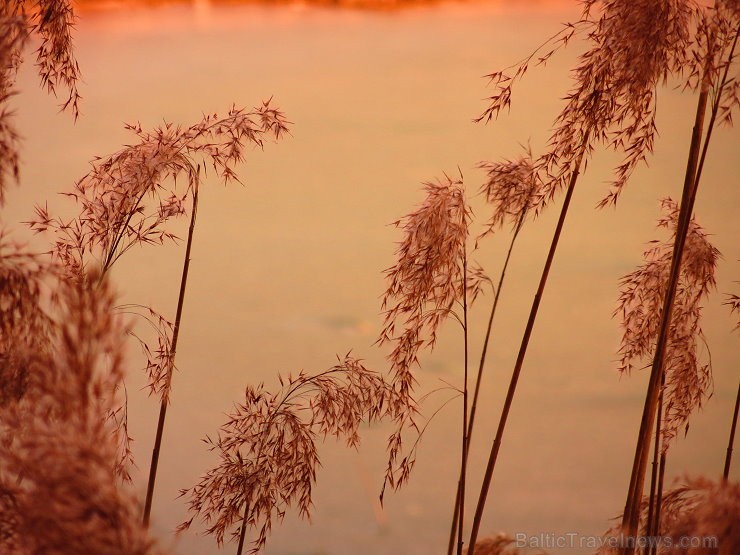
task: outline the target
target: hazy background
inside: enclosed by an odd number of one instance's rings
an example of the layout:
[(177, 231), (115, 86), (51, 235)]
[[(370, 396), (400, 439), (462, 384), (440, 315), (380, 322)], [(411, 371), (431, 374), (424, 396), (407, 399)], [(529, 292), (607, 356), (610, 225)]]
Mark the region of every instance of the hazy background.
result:
[[(217, 429), (248, 383), (278, 387), (276, 372), (324, 370), (350, 349), (377, 370), (385, 370), (385, 350), (372, 346), (381, 324), (378, 299), (385, 287), (382, 270), (392, 265), (398, 232), (389, 225), (421, 201), (421, 182), (460, 168), (472, 197), (484, 179), (476, 163), (518, 154), (528, 140), (540, 152), (567, 88), (578, 45), (535, 72), (515, 92), (512, 112), (488, 127), (470, 122), (485, 108), (486, 74), (514, 63), (580, 11), (572, 2), (493, 2), (485, 4), (449, 4), (391, 12), (328, 10), (297, 5), (269, 7), (201, 2), (83, 11), (74, 37), (84, 79), (82, 114), (77, 124), (40, 90), (29, 53), (19, 79), (20, 94), (12, 100), (23, 137), (22, 187), (12, 190), (2, 217), (20, 239), (29, 236), (20, 222), (31, 218), (34, 204), (47, 202), (55, 213), (70, 213), (72, 203), (55, 193), (69, 190), (95, 155), (105, 155), (134, 140), (121, 124), (139, 120), (145, 129), (167, 120), (190, 125), (207, 112), (225, 113), (232, 104), (250, 107), (271, 96), (292, 122), (292, 136), (251, 155), (239, 173), (246, 186), (225, 188), (212, 180), (203, 187), (175, 375), (153, 511), (153, 529), (166, 546), (172, 544), (172, 529), (187, 516), (178, 489), (191, 486), (215, 460), (200, 440)], [(614, 156), (597, 153), (576, 191), (515, 400), (487, 508), (483, 532), (600, 534), (623, 507), (646, 383), (645, 371), (620, 379), (615, 362), (620, 329), (613, 318), (618, 278), (638, 265), (647, 240), (665, 237), (653, 229), (662, 195), (679, 198), (695, 99), (666, 87), (660, 94), (659, 140), (650, 167), (638, 170), (615, 211), (593, 209), (606, 191)], [(289, 515), (270, 539), (265, 553), (287, 555), (422, 555), (445, 551), (459, 462), (460, 402), (454, 402), (435, 419), (422, 442), (411, 483), (377, 509), (388, 429), (366, 429), (359, 453), (331, 440), (322, 446), (312, 525)], [(724, 255), (703, 321), (715, 368), (715, 395), (692, 421), (689, 437), (678, 441), (669, 456), (669, 477), (685, 473), (720, 475), (738, 377), (738, 336), (723, 300), (725, 292), (738, 292), (738, 139), (736, 130), (719, 129), (714, 137), (695, 211)], [(503, 292), (471, 455), (471, 515), (482, 468), (558, 209), (553, 207), (522, 233)], [(119, 262), (113, 277), (126, 301), (152, 305), (173, 318), (184, 246), (134, 250)], [(132, 432), (138, 466), (134, 485), (143, 497), (158, 404), (142, 391), (141, 358), (132, 344), (128, 386)], [(435, 352), (423, 357), (419, 392), (461, 381), (461, 337), (456, 325), (448, 325)], [(501, 233), (474, 256), (493, 275), (498, 275), (508, 237)], [(177, 554), (216, 553), (215, 543), (194, 528), (174, 543)], [(476, 361), (491, 297), (480, 300), (473, 315), (473, 357)], [(429, 414), (450, 395), (440, 392), (424, 405)], [(473, 201), (480, 224), (488, 215), (478, 196)]]

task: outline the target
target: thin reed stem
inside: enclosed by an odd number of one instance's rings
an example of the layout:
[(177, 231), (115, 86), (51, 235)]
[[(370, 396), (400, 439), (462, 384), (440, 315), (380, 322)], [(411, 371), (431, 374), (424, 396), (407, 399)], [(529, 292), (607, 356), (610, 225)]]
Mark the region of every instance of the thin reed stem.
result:
[[(701, 140), (709, 90), (708, 86), (704, 84), (699, 96), (686, 169), (678, 222), (675, 237), (669, 279), (662, 310), (657, 342), (643, 412), (633, 464), (629, 490), (622, 523), (623, 529), (628, 538), (635, 538), (638, 528), (642, 495), (653, 425), (656, 415), (661, 381), (663, 373), (663, 361), (668, 339), (668, 332), (671, 319), (683, 252), (695, 198), (695, 190), (699, 184), (695, 179), (700, 152)], [(628, 542), (620, 551), (626, 555), (633, 555), (635, 548), (634, 542)]]
[(728, 480), (732, 457), (734, 443), (734, 439), (737, 425), (738, 415), (738, 410), (740, 406), (740, 382), (738, 388), (731, 427), (724, 465), (723, 474), (723, 479), (725, 482)]
[(467, 289), (467, 249), (463, 249), (463, 286), (462, 291), (463, 313), (464, 357), (463, 411), (462, 426), (462, 451), (461, 470), (459, 484), (459, 505), (458, 534), (457, 555), (462, 555), (464, 542), (463, 535), (465, 500), (466, 478), (466, 472), (469, 442), (468, 437), (468, 364), (469, 360), (468, 337), (468, 312)]
[[(177, 307), (170, 352), (170, 373), (174, 372), (174, 365), (185, 295), (191, 257), (191, 251), (198, 206), (198, 184), (193, 185), (192, 208), (182, 273)], [(146, 497), (143, 515), (143, 523), (145, 527), (149, 525), (152, 502), (159, 458), (168, 403), (168, 397), (163, 397), (161, 402), (156, 434), (150, 466)]]
[[(664, 480), (667, 455), (667, 451), (662, 451), (660, 457), (657, 489), (656, 496), (656, 506), (652, 532), (649, 534), (654, 537), (659, 537), (661, 532), (661, 519), (663, 500)], [(655, 542), (651, 542), (651, 555), (657, 555), (657, 546)]]
[(468, 555), (473, 555), (484, 509), (488, 494), (506, 423), (513, 399), (535, 321), (565, 220), (589, 140), (590, 133), (587, 131), (580, 146), (580, 150), (571, 175), (567, 191), (540, 280), (533, 302), (512, 375), (486, 469), (474, 518), (468, 548)]
[[(657, 426), (654, 436), (653, 457), (651, 473), (650, 492), (646, 530), (646, 535), (652, 536), (656, 507), (656, 496), (658, 477), (658, 469), (660, 462), (661, 432), (661, 428), (664, 397), (664, 389), (662, 388), (660, 393), (657, 417)], [(651, 555), (653, 548), (652, 543), (648, 543), (642, 552), (646, 555)], [(664, 387), (665, 381), (665, 374), (662, 381)]]
[(245, 540), (247, 524), (248, 516), (248, 511), (249, 507), (245, 502), (244, 509), (244, 514), (241, 525), (240, 534), (237, 550), (237, 555), (242, 555)]
[[(498, 284), (495, 290), (494, 298), (489, 316), (478, 369), (468, 423), (467, 434), (467, 448), (469, 452), (482, 376), (492, 333), (493, 322), (496, 312), (503, 284), (508, 266), (517, 237), (523, 225), (527, 212), (523, 211), (520, 216), (513, 233), (505, 260), (500, 274)], [(448, 546), (448, 555), (452, 555), (455, 542), (455, 534), (459, 517), (460, 507), (460, 481), (458, 481), (458, 493), (455, 497), (455, 502)]]
[[(715, 91), (715, 96), (706, 135), (699, 155), (701, 138), (709, 91), (706, 74), (702, 77), (703, 82), (698, 101), (682, 195), (682, 199), (674, 244), (670, 277), (664, 303), (656, 348), (640, 429), (623, 519), (623, 527), (627, 532), (628, 537), (634, 536), (638, 527), (640, 508), (650, 433), (656, 412), (657, 392), (657, 382), (663, 371), (663, 360), (679, 273), (682, 254), (701, 175), (724, 89), (727, 83), (729, 70), (740, 33), (739, 28), (735, 34), (722, 77)], [(626, 546), (620, 552), (626, 555), (634, 554), (634, 547)]]

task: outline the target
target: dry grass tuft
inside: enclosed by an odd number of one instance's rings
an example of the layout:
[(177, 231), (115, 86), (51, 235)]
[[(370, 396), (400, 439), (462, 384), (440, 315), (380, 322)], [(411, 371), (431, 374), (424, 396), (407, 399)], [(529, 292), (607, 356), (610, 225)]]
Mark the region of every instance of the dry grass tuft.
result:
[(48, 315), (42, 308), (43, 298), (49, 294), (43, 290), (44, 283), (50, 276), (51, 270), (44, 262), (44, 258), (27, 253), (21, 245), (14, 243), (0, 231), (0, 410), (19, 400), (24, 394), (27, 388), (29, 368), (20, 351), (21, 347), (29, 352), (39, 352), (46, 349), (50, 323)]
[[(701, 362), (698, 353), (699, 345), (705, 341), (700, 322), (703, 301), (715, 284), (714, 272), (721, 253), (711, 245), (705, 232), (693, 219), (688, 231), (665, 357), (665, 402), (664, 421), (661, 427), (664, 452), (683, 426), (687, 430), (690, 413), (699, 407), (712, 389), (711, 364)], [(621, 279), (620, 297), (615, 315), (619, 315), (623, 331), (620, 348), (620, 372), (628, 373), (633, 370), (637, 361), (652, 357), (654, 350), (671, 262), (673, 237), (666, 241), (652, 243), (650, 248), (644, 253), (645, 263)], [(664, 215), (658, 222), (659, 227), (675, 232), (678, 208), (672, 200), (666, 198), (663, 202)]]
[[(157, 552), (139, 522), (139, 508), (132, 497), (119, 486), (118, 431), (109, 418), (117, 404), (117, 392), (123, 376), (123, 339), (126, 330), (114, 309), (114, 299), (106, 282), (93, 275), (81, 280), (60, 280), (55, 285), (55, 294), (49, 301), (43, 349), (37, 345), (38, 337), (25, 335), (24, 326), (20, 327), (21, 339), (15, 343), (13, 354), (27, 370), (23, 394), (0, 410), (0, 499), (0, 539), (3, 553), (22, 555), (37, 553), (68, 555), (83, 553), (152, 554)], [(29, 284), (22, 290), (34, 292), (39, 286), (33, 282), (38, 274), (29, 273)], [(29, 298), (35, 302), (39, 297), (34, 293)]]
[(282, 388), (276, 393), (270, 393), (262, 386), (246, 388), (244, 402), (238, 405), (220, 431), (217, 439), (206, 438), (211, 450), (218, 452), (220, 460), (218, 466), (207, 472), (195, 487), (182, 491), (194, 516), (179, 526), (180, 531), (189, 528), (196, 515), (205, 521), (207, 533), (214, 535), (220, 546), (229, 533), (242, 544), (247, 527), (260, 530), (251, 550), (255, 553), (264, 547), (275, 517), (281, 520), (289, 508), (296, 506), (302, 518), (310, 518), (311, 493), (319, 463), (316, 440), (332, 436), (344, 439), (349, 447), (357, 447), (360, 441), (358, 431), (361, 421), (373, 422), (388, 414), (390, 401), (394, 393), (381, 375), (366, 368), (361, 361), (348, 354), (330, 369), (312, 376), (301, 371), (295, 376), (279, 377)]
[(415, 419), (417, 408), (413, 395), (415, 380), (412, 369), (418, 362), (418, 353), (425, 348), (433, 348), (439, 326), (452, 314), (459, 319), (454, 313), (454, 304), (461, 302), (465, 288), (464, 263), (471, 212), (466, 202), (463, 182), (446, 176), (441, 180), (425, 183), (426, 198), (416, 210), (395, 223), (404, 233), (396, 253), (396, 263), (385, 272), (389, 283), (383, 297), (382, 307), (385, 311), (385, 323), (378, 340), (379, 344), (389, 343), (393, 347), (388, 357), (391, 367), (393, 395), (390, 400), (390, 412), (398, 424), (388, 443), (389, 458), (383, 489), (388, 485), (395, 489), (406, 483), (415, 461), (415, 449), (402, 456), (404, 430), (418, 431)]
[[(659, 542), (656, 553), (660, 555), (731, 555), (740, 552), (740, 531), (737, 526), (737, 517), (740, 512), (740, 484), (726, 481), (715, 482), (706, 478), (685, 478), (682, 484), (665, 493), (662, 500), (661, 526), (658, 536)], [(620, 551), (616, 545), (622, 537), (621, 515), (612, 527), (605, 533), (603, 545), (597, 551), (597, 555), (615, 555)], [(645, 537), (648, 511), (648, 501), (644, 498), (641, 507), (639, 531), (641, 536)], [(699, 546), (685, 547), (681, 545), (681, 541), (706, 539), (711, 542), (715, 537), (717, 542), (716, 547)]]
[(718, 541), (718, 549), (675, 547), (667, 552), (673, 555), (701, 555), (705, 554), (730, 555), (740, 552), (740, 527), (738, 527), (738, 517), (740, 513), (740, 485), (736, 482), (714, 482), (705, 478), (696, 478), (687, 480), (685, 499), (680, 502), (681, 510), (677, 510), (666, 523), (663, 533), (675, 540), (682, 538), (716, 537)]

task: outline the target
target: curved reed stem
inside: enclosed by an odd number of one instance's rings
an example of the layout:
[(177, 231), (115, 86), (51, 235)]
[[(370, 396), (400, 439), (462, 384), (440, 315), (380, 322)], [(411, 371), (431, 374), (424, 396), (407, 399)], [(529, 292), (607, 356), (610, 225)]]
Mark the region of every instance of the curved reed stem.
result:
[[(193, 187), (192, 209), (182, 273), (176, 315), (174, 324), (170, 355), (170, 367), (169, 372), (173, 372), (180, 327), (186, 287), (191, 257), (191, 250), (197, 212), (198, 198), (198, 187), (196, 183)], [(147, 491), (143, 514), (143, 523), (145, 527), (149, 525), (152, 502), (165, 421), (168, 402), (167, 398), (162, 398), (160, 409), (147, 486)]]
[(541, 300), (546, 284), (573, 193), (579, 175), (582, 162), (589, 143), (590, 134), (588, 130), (584, 135), (569, 183), (567, 191), (540, 280), (533, 302), (512, 375), (487, 465), (473, 522), (468, 549), (468, 555), (473, 555), (483, 513), (509, 412), (512, 404), (518, 381)]

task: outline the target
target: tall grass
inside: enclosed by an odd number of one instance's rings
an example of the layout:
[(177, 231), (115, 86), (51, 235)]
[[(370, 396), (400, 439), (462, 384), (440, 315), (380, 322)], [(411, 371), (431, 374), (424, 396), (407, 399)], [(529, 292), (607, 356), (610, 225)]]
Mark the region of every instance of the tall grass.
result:
[(175, 318), (168, 338), (169, 327), (164, 319), (157, 320), (161, 341), (154, 358), (148, 360), (149, 389), (161, 399), (143, 514), (144, 525), (149, 523), (160, 452), (176, 357), (176, 352), (181, 324), (196, 219), (199, 188), (209, 166), (225, 184), (238, 180), (234, 168), (242, 162), (248, 146), (263, 147), (265, 139), (279, 140), (287, 131), (287, 122), (281, 112), (265, 102), (251, 111), (233, 107), (224, 118), (211, 113), (195, 124), (185, 128), (166, 123), (152, 131), (145, 131), (138, 125), (127, 125), (139, 141), (105, 158), (95, 159), (91, 172), (78, 181), (70, 195), (80, 206), (80, 215), (68, 220), (52, 217), (46, 208), (37, 207), (37, 218), (29, 224), (35, 232), (53, 232), (54, 238), (53, 257), (74, 275), (95, 266), (104, 276), (122, 256), (135, 246), (165, 243), (177, 239), (166, 227), (171, 218), (191, 213)]
[(281, 388), (275, 393), (270, 393), (261, 385), (257, 387), (246, 386), (244, 401), (238, 404), (220, 429), (217, 437), (205, 439), (210, 449), (218, 453), (220, 463), (205, 474), (197, 485), (181, 492), (187, 499), (191, 518), (179, 526), (180, 531), (188, 529), (196, 515), (204, 521), (207, 533), (213, 535), (220, 547), (229, 533), (237, 542), (237, 555), (242, 553), (248, 528), (256, 528), (259, 532), (249, 551), (254, 554), (264, 548), (275, 518), (281, 521), (287, 510), (295, 505), (302, 518), (310, 518), (313, 486), (319, 464), (316, 442), (329, 436), (343, 439), (350, 448), (360, 444), (359, 426), (362, 421), (375, 422), (386, 416), (392, 416), (394, 391), (381, 374), (367, 369), (361, 361), (348, 354), (328, 370), (314, 374), (300, 372), (295, 375), (279, 376)]
[(703, 36), (718, 25), (711, 18), (722, 10), (708, 10), (687, 1), (671, 2), (629, 2), (615, 0), (603, 2), (585, 1), (582, 19), (569, 25), (512, 69), (490, 75), (495, 91), (489, 107), (480, 119), (488, 121), (510, 106), (513, 85), (526, 74), (531, 64), (543, 63), (577, 34), (586, 31), (589, 48), (580, 58), (580, 63), (574, 72), (575, 85), (567, 97), (565, 107), (556, 120), (548, 151), (538, 159), (537, 166), (545, 183), (544, 192), (535, 207), (537, 213), (567, 184), (567, 194), (527, 324), (486, 468), (469, 544), (474, 549), (506, 422), (521, 371), (542, 295), (567, 210), (582, 164), (591, 154), (594, 147), (602, 144), (623, 154), (623, 161), (616, 168), (610, 192), (600, 203), (601, 207), (615, 204), (636, 166), (645, 160), (652, 150), (655, 132), (656, 88), (671, 75), (683, 76), (688, 66), (687, 85), (698, 87), (697, 74), (704, 74), (693, 53), (702, 47)]
[[(740, 89), (730, 70), (738, 37), (738, 2), (718, 1), (712, 8), (686, 0), (585, 0), (582, 19), (567, 25), (515, 67), (490, 75), (495, 91), (481, 120), (491, 120), (510, 106), (513, 87), (533, 66), (542, 64), (577, 36), (585, 36), (587, 47), (574, 73), (574, 84), (559, 115), (544, 154), (480, 165), (488, 173), (482, 192), (493, 213), (478, 241), (510, 225), (511, 239), (497, 284), (472, 263), (469, 235), (473, 218), (461, 179), (444, 178), (425, 184), (423, 203), (396, 223), (402, 234), (382, 302), (384, 322), (377, 344), (390, 346), (388, 375), (371, 370), (349, 353), (326, 371), (280, 376), (277, 393), (250, 385), (216, 436), (206, 441), (220, 460), (193, 488), (182, 490), (191, 515), (179, 528), (184, 531), (199, 517), (219, 546), (231, 537), (242, 555), (249, 530), (257, 531), (250, 551), (264, 549), (273, 525), (294, 507), (304, 519), (310, 516), (320, 440), (333, 436), (357, 447), (361, 422), (392, 421), (382, 495), (409, 480), (421, 435), (415, 373), (421, 351), (434, 348), (440, 327), (451, 318), (462, 327), (460, 468), (448, 552), (511, 555), (522, 552), (507, 535), (478, 539), (482, 518), (519, 379), (577, 182), (598, 146), (623, 155), (601, 207), (614, 205), (636, 167), (650, 155), (654, 143), (657, 87), (673, 76), (700, 95), (680, 205), (666, 199), (659, 227), (671, 231), (672, 241), (652, 243), (640, 268), (622, 278), (618, 310), (624, 329), (620, 351), (620, 372), (629, 373), (639, 359), (653, 359), (625, 512), (607, 535), (621, 540), (643, 534), (672, 537), (715, 535), (729, 554), (740, 550), (735, 521), (740, 502), (737, 484), (728, 481), (740, 396), (738, 391), (721, 483), (699, 478), (663, 493), (666, 452), (708, 395), (712, 368), (697, 355), (702, 341), (701, 306), (712, 287), (719, 254), (693, 218), (693, 208), (714, 125), (731, 122)], [(150, 131), (129, 124), (136, 140), (109, 156), (95, 159), (90, 170), (68, 194), (80, 207), (77, 216), (62, 220), (40, 206), (30, 228), (52, 234), (51, 258), (32, 254), (0, 235), (0, 550), (12, 553), (99, 553), (149, 555), (161, 552), (147, 534), (184, 310), (200, 191), (209, 170), (224, 183), (237, 182), (236, 169), (248, 149), (283, 137), (289, 126), (282, 113), (267, 102), (250, 111), (233, 107), (224, 118), (211, 113), (187, 128), (167, 123)], [(466, 550), (463, 536), (470, 482), (467, 470), (482, 378), (493, 334), (493, 324), (514, 245), (525, 221), (554, 203), (563, 192), (563, 203), (524, 331), (486, 467)], [(66, 90), (62, 106), (77, 116), (79, 71), (72, 49), (73, 12), (69, 1), (12, 1), (0, 3), (0, 205), (8, 182), (19, 179), (19, 141), (8, 106), (22, 50), (32, 35), (41, 40), (36, 59), (42, 85), (51, 93)], [(161, 402), (142, 518), (136, 500), (121, 484), (132, 463), (126, 419), (123, 348), (125, 335), (134, 333), (123, 318), (131, 312), (143, 314), (157, 331), (157, 347), (142, 343), (147, 359), (148, 388)], [(173, 323), (150, 308), (116, 304), (109, 280), (110, 269), (132, 248), (177, 240), (168, 226), (175, 217), (190, 217)], [(470, 310), (486, 283), (494, 290), (472, 396), (469, 390)], [(656, 416), (650, 496), (645, 500), (643, 488)], [(612, 552), (631, 553), (635, 549), (625, 542)], [(655, 547), (646, 553), (676, 553)]]
[(123, 341), (125, 337), (125, 324), (115, 310), (115, 299), (107, 282), (94, 275), (73, 281), (65, 280), (59, 269), (47, 265), (44, 256), (27, 254), (5, 240), (0, 247), (0, 276), (14, 280), (13, 306), (3, 303), (2, 321), (11, 327), (13, 343), (2, 348), (2, 376), (6, 386), (9, 379), (16, 384), (0, 407), (0, 548), (3, 553), (57, 553), (61, 555), (77, 553), (98, 553), (152, 555), (160, 552), (139, 522), (138, 506), (133, 495), (120, 487), (117, 451), (120, 431), (111, 417), (116, 408), (123, 378)]

